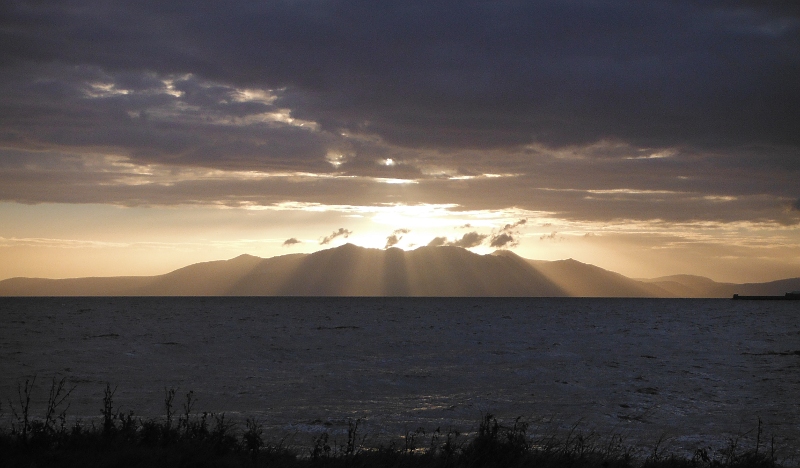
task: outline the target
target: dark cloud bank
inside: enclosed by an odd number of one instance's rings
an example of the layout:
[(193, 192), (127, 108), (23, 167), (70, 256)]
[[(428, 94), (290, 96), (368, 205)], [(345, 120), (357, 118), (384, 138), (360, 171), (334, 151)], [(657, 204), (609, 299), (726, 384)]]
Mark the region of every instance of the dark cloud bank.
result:
[[(29, 175), (11, 161), (11, 150), (27, 152), (26, 158), (45, 150), (69, 154), (91, 152), (120, 154), (137, 162), (249, 170), (335, 171), (379, 177), (421, 178), (423, 163), (451, 165), (461, 174), (514, 172), (525, 175), (518, 187), (541, 185), (586, 188), (647, 187), (712, 195), (771, 196), (766, 202), (745, 201), (728, 210), (725, 219), (764, 219), (763, 210), (785, 213), (785, 204), (797, 199), (797, 175), (800, 170), (800, 11), (794, 2), (655, 1), (551, 2), (356, 1), (193, 2), (5, 2), (0, 11), (0, 145), (4, 150), (0, 177), (12, 181), (22, 174), (51, 193), (55, 173)], [(668, 201), (645, 208), (630, 200), (606, 200), (608, 216), (659, 217), (681, 216)], [(597, 208), (562, 201), (549, 207), (546, 195), (525, 193), (524, 202), (589, 217)], [(502, 232), (490, 241), (501, 246), (514, 243), (514, 233)], [(241, 95), (245, 88), (270, 92), (260, 99)], [(519, 205), (497, 191), (495, 206)], [(391, 167), (374, 164), (374, 158), (393, 158), (400, 163)], [(720, 210), (699, 207), (698, 219)], [(341, 158), (339, 168), (329, 164), (331, 154)], [(576, 163), (569, 157), (573, 149), (584, 158)], [(2, 199), (18, 199), (4, 191)]]
[[(493, 147), (540, 142), (556, 145), (584, 143), (614, 136), (646, 147), (682, 143), (699, 145), (762, 144), (799, 144), (800, 58), (798, 51), (798, 9), (783, 2), (646, 2), (619, 0), (602, 2), (434, 1), (373, 2), (331, 1), (220, 4), (212, 1), (170, 2), (73, 2), (67, 3), (7, 2), (3, 10), (1, 61), (6, 68), (54, 63), (99, 67), (115, 74), (115, 81), (130, 88), (147, 89), (155, 84), (141, 73), (190, 74), (238, 86), (284, 89), (279, 101), (299, 117), (319, 121), (327, 128), (373, 132), (401, 145)], [(39, 92), (58, 93), (63, 89), (54, 84)], [(197, 99), (209, 98), (207, 89)]]

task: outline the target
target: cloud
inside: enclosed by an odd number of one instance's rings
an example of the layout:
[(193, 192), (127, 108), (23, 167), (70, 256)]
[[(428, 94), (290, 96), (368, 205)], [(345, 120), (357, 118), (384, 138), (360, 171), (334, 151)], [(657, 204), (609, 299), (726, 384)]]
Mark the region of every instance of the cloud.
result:
[[(771, 221), (787, 224), (797, 223), (797, 211), (791, 211), (791, 202), (797, 199), (796, 171), (754, 166), (747, 168), (748, 178), (742, 178), (742, 165), (715, 168), (710, 158), (694, 155), (682, 156), (664, 166), (661, 160), (636, 161), (615, 162), (607, 166), (586, 160), (549, 161), (544, 167), (524, 176), (463, 181), (428, 179), (415, 186), (413, 191), (397, 191), (402, 187), (366, 177), (353, 177), (348, 174), (304, 172), (281, 169), (270, 171), (246, 170), (219, 170), (193, 166), (143, 163), (119, 156), (90, 153), (0, 149), (0, 200), (29, 204), (46, 203), (94, 203), (130, 206), (163, 205), (267, 206), (288, 201), (329, 205), (373, 206), (396, 202), (401, 195), (403, 204), (459, 204), (448, 210), (452, 216), (461, 210), (496, 210), (511, 206), (534, 214), (537, 226), (549, 226), (553, 219), (599, 222), (615, 219), (642, 220), (660, 219), (666, 222), (715, 221), (725, 222)], [(493, 162), (507, 161), (513, 156), (496, 154)], [(533, 224), (533, 216), (521, 229)]]
[[(560, 2), (467, 2), (454, 16), (452, 2), (324, 2), (311, 9), (303, 2), (219, 3), (206, 0), (175, 0), (168, 12), (153, 2), (105, 2), (84, 0), (80, 8), (61, 2), (12, 2), (2, 7), (4, 46), (0, 54), (0, 200), (28, 203), (199, 204), (269, 204), (287, 200), (326, 203), (376, 204), (396, 201), (401, 194), (384, 181), (421, 180), (414, 193), (401, 193), (406, 203), (457, 203), (465, 209), (519, 208), (545, 211), (569, 220), (645, 219), (795, 222), (795, 211), (786, 211), (785, 199), (795, 197), (800, 145), (800, 12), (788, 2)], [(351, 180), (218, 180), (213, 178), (154, 181), (148, 174), (158, 164), (173, 170), (277, 171), (354, 176)], [(124, 178), (139, 184), (121, 184), (115, 171), (62, 169), (90, 153), (126, 158), (134, 166)], [(32, 164), (14, 163), (12, 153), (27, 152)], [(703, 196), (738, 197), (734, 202), (710, 203)], [(59, 167), (47, 167), (43, 160), (58, 157)], [(653, 190), (649, 193), (612, 192), (619, 189)], [(479, 178), (486, 175), (517, 174), (508, 178)]]
[(399, 243), (405, 233), (406, 234), (410, 232), (410, 229), (397, 229), (389, 236), (387, 238), (386, 244), (384, 248), (387, 249)]
[(503, 227), (501, 231), (504, 232), (510, 232), (521, 226), (525, 225), (527, 223), (527, 219), (520, 219), (520, 220), (512, 224), (507, 224)]
[[(725, 146), (756, 142), (798, 145), (798, 116), (798, 8), (777, 7), (784, 2), (632, 2), (626, 0), (580, 3), (554, 1), (465, 3), (453, 14), (453, 3), (443, 0), (379, 3), (330, 1), (310, 8), (303, 2), (236, 3), (223, 7), (211, 0), (176, 0), (170, 12), (153, 3), (85, 1), (80, 9), (67, 4), (35, 4), (16, 2), (3, 8), (5, 42), (15, 45), (0, 50), (0, 61), (6, 66), (52, 63), (96, 67), (107, 72), (126, 74), (125, 87), (135, 91), (153, 86), (139, 70), (152, 70), (155, 74), (181, 76), (189, 73), (224, 85), (281, 90), (272, 105), (293, 110), (294, 117), (316, 122), (324, 129), (376, 135), (386, 142), (414, 148), (503, 148), (538, 142), (553, 146), (590, 143), (606, 137), (635, 142), (641, 146)], [(191, 106), (226, 107), (226, 93), (210, 88), (195, 99), (193, 88), (174, 86), (174, 92), (185, 92)], [(45, 91), (58, 98), (61, 91), (57, 83)], [(247, 106), (234, 106), (238, 112), (248, 112)], [(166, 22), (181, 27), (162, 28)]]
[(393, 234), (387, 237), (386, 243), (384, 248), (387, 249), (395, 245), (400, 241), (401, 237), (397, 237), (399, 236)]
[(347, 238), (352, 234), (352, 231), (344, 228), (339, 228), (338, 230), (327, 236), (321, 239), (319, 243), (321, 245), (326, 245), (330, 243), (334, 239), (338, 237), (342, 237)]
[(436, 237), (430, 241), (426, 246), (433, 247), (443, 246), (447, 244), (447, 237)]
[(427, 246), (454, 246), (464, 248), (471, 248), (479, 246), (488, 238), (491, 247), (500, 248), (507, 248), (517, 246), (519, 243), (515, 236), (518, 235), (518, 227), (524, 225), (528, 219), (522, 219), (514, 224), (507, 224), (498, 231), (490, 235), (484, 234), (480, 234), (475, 231), (464, 234), (461, 238), (453, 241), (448, 241), (447, 237), (436, 237), (429, 242)]
[(791, 205), (791, 209), (794, 211), (800, 211), (800, 198), (796, 199)]
[(293, 246), (293, 245), (302, 243), (301, 241), (296, 238), (290, 238), (285, 241), (282, 244), (283, 247), (288, 247)]
[(519, 242), (511, 235), (506, 233), (502, 233), (491, 238), (490, 245), (491, 247), (500, 248), (505, 248), (510, 247), (517, 246)]
[(554, 231), (549, 234), (547, 234), (540, 236), (540, 240), (556, 240), (557, 238), (557, 231)]
[(519, 228), (527, 223), (527, 218), (523, 218), (516, 222), (504, 225), (498, 232), (492, 234), (490, 241), (490, 246), (496, 248), (509, 248), (519, 246)]
[(464, 248), (471, 248), (479, 246), (488, 236), (473, 231), (465, 234), (459, 239), (452, 241), (448, 241), (447, 237), (435, 237), (426, 245), (430, 247), (447, 246), (452, 246)]
[(4, 146), (39, 150), (48, 148), (81, 152), (91, 149), (128, 157), (135, 161), (211, 167), (227, 169), (276, 167), (290, 162), (293, 167), (326, 171), (330, 167), (323, 162), (326, 148), (339, 137), (318, 130), (313, 123), (293, 119), (289, 110), (275, 106), (271, 94), (187, 75), (178, 76), (148, 72), (110, 72), (96, 67), (52, 65), (37, 67), (12, 75), (0, 71), (0, 91), (16, 94), (13, 102), (0, 98), (0, 109), (4, 114), (0, 141)]
[(470, 248), (479, 246), (489, 235), (483, 235), (473, 231), (463, 235), (462, 238), (452, 242), (449, 242), (445, 245), (448, 245), (465, 248)]

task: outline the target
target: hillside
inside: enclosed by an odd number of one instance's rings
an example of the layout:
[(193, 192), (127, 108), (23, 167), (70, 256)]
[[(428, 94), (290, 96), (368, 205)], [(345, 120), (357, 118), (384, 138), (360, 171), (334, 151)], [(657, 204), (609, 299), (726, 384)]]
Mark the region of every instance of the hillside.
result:
[(753, 284), (717, 283), (707, 278), (685, 275), (679, 275), (647, 280), (635, 280), (614, 272), (574, 260), (546, 261), (528, 260), (506, 250), (487, 255), (479, 255), (458, 247), (422, 247), (412, 251), (371, 249), (346, 244), (338, 247), (309, 254), (293, 254), (263, 259), (247, 254), (228, 260), (197, 263), (159, 276), (61, 279), (13, 278), (0, 282), (0, 295), (6, 296), (400, 296), (595, 297), (729, 297), (734, 293), (752, 295), (781, 295), (788, 291), (800, 289), (800, 278)]

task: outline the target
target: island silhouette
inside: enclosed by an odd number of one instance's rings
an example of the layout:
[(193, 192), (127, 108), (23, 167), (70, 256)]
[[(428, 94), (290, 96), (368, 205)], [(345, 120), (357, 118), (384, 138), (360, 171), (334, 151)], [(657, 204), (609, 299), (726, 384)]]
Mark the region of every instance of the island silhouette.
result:
[(482, 256), (457, 246), (422, 247), (408, 252), (397, 248), (373, 249), (346, 244), (337, 247), (308, 254), (294, 254), (265, 258), (244, 254), (232, 259), (193, 264), (162, 275), (149, 276), (94, 277), (65, 279), (13, 278), (0, 281), (0, 296), (409, 296), (432, 297), (626, 297), (702, 298), (730, 297), (734, 294), (751, 295), (782, 295), (787, 291), (800, 290), (800, 277), (764, 283), (719, 283), (703, 276), (677, 275), (644, 280), (632, 278), (572, 259), (555, 261), (528, 260), (504, 249)]

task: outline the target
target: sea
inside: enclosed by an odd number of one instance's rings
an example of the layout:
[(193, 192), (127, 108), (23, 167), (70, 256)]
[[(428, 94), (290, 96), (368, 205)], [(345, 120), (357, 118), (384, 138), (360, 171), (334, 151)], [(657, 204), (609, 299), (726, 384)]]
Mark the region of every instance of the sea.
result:
[(415, 434), (420, 437), (455, 431), (467, 438), (487, 414), (510, 426), (518, 417), (529, 424), (530, 437), (580, 433), (599, 442), (617, 437), (628, 446), (645, 453), (657, 446), (670, 453), (689, 454), (699, 448), (750, 447), (768, 440), (785, 457), (796, 460), (800, 452), (800, 301), (736, 301), (719, 299), (467, 298), (125, 297), (59, 298), (0, 298), (0, 425), (9, 429), (14, 419), (12, 408), (19, 408), (19, 389), (35, 378), (30, 412), (42, 415), (52, 381), (64, 379), (73, 390), (64, 406), (69, 423), (89, 424), (99, 419), (105, 388), (113, 389), (113, 408), (146, 419), (165, 418), (165, 394), (174, 388), (173, 412), (184, 413), (187, 393), (192, 395), (191, 417), (214, 413), (241, 424), (248, 417), (263, 425), (266, 438), (299, 447), (310, 446), (318, 435), (328, 433), (333, 440), (346, 438), (348, 425), (357, 421), (365, 444), (377, 445)]

